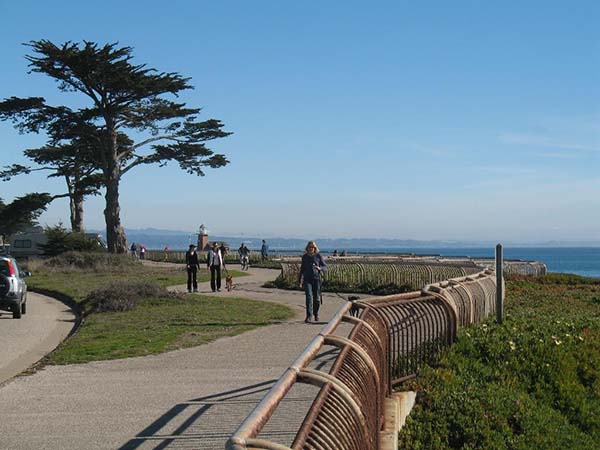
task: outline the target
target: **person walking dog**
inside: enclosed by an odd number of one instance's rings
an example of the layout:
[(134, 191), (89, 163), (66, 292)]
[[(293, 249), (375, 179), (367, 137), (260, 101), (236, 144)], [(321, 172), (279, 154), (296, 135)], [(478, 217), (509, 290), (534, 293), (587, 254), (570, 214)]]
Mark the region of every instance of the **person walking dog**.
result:
[(189, 246), (189, 250), (186, 252), (185, 257), (187, 272), (187, 287), (188, 293), (192, 291), (193, 286), (193, 292), (198, 292), (197, 277), (197, 270), (199, 266), (198, 254), (197, 254), (195, 245), (191, 244)]
[(207, 263), (207, 267), (209, 268), (211, 275), (211, 288), (213, 292), (220, 292), (221, 286), (221, 270), (224, 265), (224, 261), (218, 243), (214, 242), (212, 248), (208, 254)]
[(305, 289), (306, 313), (305, 323), (311, 323), (314, 315), (314, 320), (319, 321), (318, 313), (320, 308), (321, 288), (321, 276), (323, 272), (327, 270), (327, 266), (319, 252), (317, 245), (314, 241), (309, 241), (305, 249), (301, 264), (298, 281), (301, 288)]

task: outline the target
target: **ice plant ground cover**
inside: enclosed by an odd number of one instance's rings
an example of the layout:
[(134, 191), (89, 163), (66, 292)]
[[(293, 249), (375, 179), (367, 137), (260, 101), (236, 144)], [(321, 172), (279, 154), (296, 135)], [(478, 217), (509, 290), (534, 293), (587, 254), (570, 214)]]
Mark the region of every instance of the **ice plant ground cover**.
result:
[(507, 282), (506, 313), (504, 324), (498, 326), (492, 317), (484, 324), (461, 329), (457, 343), (447, 351), (436, 365), (425, 368), (415, 380), (402, 388), (418, 390), (418, 402), (400, 435), (399, 449), (553, 449), (562, 448), (588, 450), (600, 448), (600, 281), (571, 275), (550, 274), (544, 277), (512, 279)]

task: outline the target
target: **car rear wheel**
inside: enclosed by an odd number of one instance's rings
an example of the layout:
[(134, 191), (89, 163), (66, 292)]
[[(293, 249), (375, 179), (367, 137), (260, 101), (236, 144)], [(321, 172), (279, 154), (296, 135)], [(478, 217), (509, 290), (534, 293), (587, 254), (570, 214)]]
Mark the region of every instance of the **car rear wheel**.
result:
[(18, 305), (14, 305), (12, 310), (13, 314), (13, 319), (20, 319), (21, 317), (21, 307)]
[(24, 299), (21, 305), (21, 312), (22, 314), (26, 314), (26, 300)]

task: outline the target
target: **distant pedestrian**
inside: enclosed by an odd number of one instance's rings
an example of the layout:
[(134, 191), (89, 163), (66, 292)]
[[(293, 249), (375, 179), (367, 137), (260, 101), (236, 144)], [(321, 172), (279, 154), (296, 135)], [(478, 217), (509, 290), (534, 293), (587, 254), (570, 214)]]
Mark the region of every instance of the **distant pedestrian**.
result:
[(141, 260), (145, 260), (145, 257), (146, 249), (145, 245), (141, 244), (140, 247), (140, 258)]
[(130, 248), (131, 256), (135, 259), (137, 259), (137, 247), (135, 243), (132, 243)]
[(208, 254), (207, 262), (207, 266), (210, 271), (211, 275), (211, 288), (213, 292), (220, 292), (221, 286), (221, 270), (223, 266), (223, 257), (220, 250), (217, 242), (214, 242), (212, 248)]
[(305, 289), (306, 313), (305, 323), (311, 323), (314, 316), (314, 321), (319, 321), (318, 313), (321, 301), (321, 276), (323, 272), (327, 270), (327, 266), (319, 252), (317, 245), (314, 241), (309, 241), (305, 249), (301, 264), (298, 280), (300, 287)]
[(164, 260), (165, 262), (169, 260), (169, 248), (170, 247), (166, 246), (164, 248)]
[(197, 277), (197, 270), (199, 266), (198, 254), (197, 254), (195, 245), (191, 244), (189, 246), (189, 250), (186, 252), (185, 257), (187, 272), (187, 289), (188, 293), (192, 292), (198, 292)]
[(226, 242), (221, 242), (219, 249), (221, 253), (222, 261), (222, 267), (223, 271), (226, 271), (226, 255), (228, 254), (228, 250), (229, 250), (225, 243)]
[(332, 256), (336, 257), (339, 256), (338, 251), (336, 248), (333, 252)]
[(261, 255), (262, 261), (266, 261), (268, 258), (268, 246), (265, 240), (263, 238), (262, 242), (261, 251)]
[(220, 249), (223, 260), (223, 265), (225, 265), (225, 258), (228, 253), (228, 248), (225, 244), (225, 242), (221, 242), (221, 244), (219, 248)]

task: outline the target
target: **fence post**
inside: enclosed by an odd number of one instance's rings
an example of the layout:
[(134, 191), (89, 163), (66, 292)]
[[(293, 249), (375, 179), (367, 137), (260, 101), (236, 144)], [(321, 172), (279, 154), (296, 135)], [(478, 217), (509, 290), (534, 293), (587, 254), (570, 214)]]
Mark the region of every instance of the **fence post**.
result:
[(503, 320), (503, 300), (504, 292), (503, 275), (503, 252), (501, 244), (497, 244), (496, 249), (495, 259), (496, 265), (496, 314), (497, 322), (501, 324)]

